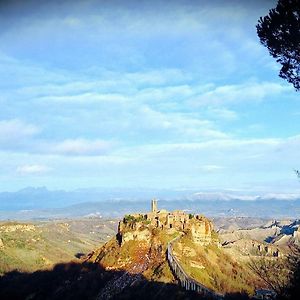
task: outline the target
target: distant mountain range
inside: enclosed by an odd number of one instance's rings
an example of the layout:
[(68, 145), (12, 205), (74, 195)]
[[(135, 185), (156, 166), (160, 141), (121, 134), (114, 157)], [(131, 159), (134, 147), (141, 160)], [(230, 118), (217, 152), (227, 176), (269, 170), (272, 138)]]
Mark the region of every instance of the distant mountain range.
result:
[(44, 187), (36, 188), (29, 187), (16, 192), (4, 192), (0, 193), (0, 219), (41, 219), (73, 217), (120, 217), (127, 213), (133, 212), (150, 211), (150, 199), (156, 196), (159, 200), (159, 207), (169, 210), (184, 209), (192, 213), (202, 213), (210, 217), (226, 216), (230, 217), (235, 216), (241, 216), (271, 218), (299, 218), (300, 214), (300, 194), (280, 194), (246, 195), (239, 192), (225, 191), (220, 192), (210, 191), (201, 192), (190, 190), (173, 190), (100, 188), (82, 189), (71, 191), (66, 191), (60, 190), (54, 191), (50, 191)]

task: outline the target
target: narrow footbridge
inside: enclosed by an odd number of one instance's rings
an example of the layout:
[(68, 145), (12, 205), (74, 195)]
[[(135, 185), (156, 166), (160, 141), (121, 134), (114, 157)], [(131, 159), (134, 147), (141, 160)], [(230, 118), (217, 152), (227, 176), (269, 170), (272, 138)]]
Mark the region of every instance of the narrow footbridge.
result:
[(195, 291), (205, 296), (209, 297), (213, 299), (223, 299), (224, 295), (217, 293), (200, 283), (195, 280), (188, 275), (186, 273), (183, 268), (180, 264), (178, 260), (173, 253), (173, 251), (172, 247), (174, 243), (178, 241), (181, 237), (182, 236), (179, 236), (169, 242), (167, 248), (167, 258), (170, 266), (175, 276), (179, 281), (181, 285), (182, 286), (187, 290)]

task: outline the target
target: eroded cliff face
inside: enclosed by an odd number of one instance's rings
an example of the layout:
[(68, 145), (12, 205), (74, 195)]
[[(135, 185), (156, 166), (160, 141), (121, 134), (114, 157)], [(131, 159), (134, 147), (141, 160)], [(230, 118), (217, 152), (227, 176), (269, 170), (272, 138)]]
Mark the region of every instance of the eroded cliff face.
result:
[(213, 242), (212, 232), (213, 230), (213, 226), (211, 221), (204, 217), (201, 217), (203, 218), (197, 220), (197, 219), (192, 221), (190, 227), (191, 234), (193, 242), (200, 245), (207, 245)]
[[(117, 236), (113, 238), (102, 247), (98, 249), (87, 257), (87, 261), (100, 264), (102, 266), (107, 270), (112, 270), (125, 271), (131, 274), (141, 274), (149, 280), (170, 283), (175, 281), (166, 259), (167, 242), (174, 238), (174, 234), (168, 234), (167, 232), (154, 229), (151, 232), (150, 228), (145, 228), (138, 226), (127, 226), (122, 225)], [(119, 233), (122, 233), (122, 242), (119, 241), (120, 238)]]
[(124, 220), (119, 222), (117, 238), (119, 242), (121, 245), (129, 241), (142, 241), (146, 243), (150, 243), (152, 233), (151, 232), (152, 228), (146, 224), (142, 221), (128, 221)]

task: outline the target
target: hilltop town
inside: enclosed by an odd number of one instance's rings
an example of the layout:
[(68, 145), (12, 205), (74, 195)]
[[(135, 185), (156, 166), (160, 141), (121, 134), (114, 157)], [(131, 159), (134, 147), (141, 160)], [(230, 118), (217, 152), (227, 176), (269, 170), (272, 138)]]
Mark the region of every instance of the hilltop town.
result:
[(193, 242), (200, 245), (207, 245), (213, 242), (217, 242), (216, 236), (213, 230), (213, 225), (211, 221), (202, 215), (198, 215), (188, 214), (180, 210), (176, 210), (172, 212), (163, 209), (159, 211), (156, 198), (151, 200), (151, 211), (147, 213), (143, 214), (142, 213), (126, 215), (119, 223), (118, 230), (118, 237), (120, 244), (132, 240), (136, 240), (148, 242), (151, 240), (151, 233), (153, 229), (163, 230), (167, 230), (169, 234), (177, 231), (178, 232), (190, 235)]

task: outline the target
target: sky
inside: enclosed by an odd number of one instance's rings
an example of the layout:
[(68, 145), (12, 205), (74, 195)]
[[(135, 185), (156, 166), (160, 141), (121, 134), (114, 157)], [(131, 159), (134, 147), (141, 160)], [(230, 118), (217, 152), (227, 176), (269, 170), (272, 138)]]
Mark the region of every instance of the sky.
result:
[(256, 33), (257, 20), (276, 5), (276, 1), (129, 1), (99, 1), (93, 0), (75, 1), (2, 1), (0, 8), (0, 191), (14, 191), (29, 186), (69, 190), (88, 187), (165, 188), (182, 189), (186, 188), (284, 192), (300, 192), (300, 184), (292, 170), (299, 168), (300, 128), (300, 95), (287, 83), (278, 77), (279, 66), (260, 43)]

